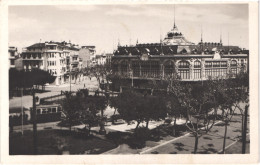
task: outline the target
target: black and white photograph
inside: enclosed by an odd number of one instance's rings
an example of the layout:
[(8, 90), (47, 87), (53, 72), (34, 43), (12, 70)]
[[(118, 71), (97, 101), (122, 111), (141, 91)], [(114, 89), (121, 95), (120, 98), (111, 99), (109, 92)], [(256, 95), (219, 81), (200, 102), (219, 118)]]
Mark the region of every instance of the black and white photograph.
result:
[[(7, 101), (3, 110), (6, 115), (1, 114), (1, 118), (5, 118), (5, 133), (6, 150), (0, 149), (12, 158), (18, 156), (49, 155), (76, 156), (109, 156), (130, 155), (147, 156), (170, 156), (172, 160), (180, 154), (185, 156), (208, 155), (236, 155), (242, 159), (256, 154), (258, 143), (254, 138), (258, 138), (258, 113), (257, 100), (252, 103), (258, 93), (258, 77), (256, 69), (258, 64), (257, 43), (253, 43), (250, 37), (250, 20), (257, 20), (250, 15), (250, 6), (249, 2), (239, 3), (164, 3), (130, 3), (66, 4), (7, 4), (5, 17), (6, 21), (7, 39), (5, 43), (5, 51), (6, 89), (7, 93), (3, 95)], [(252, 77), (256, 83), (251, 84)]]

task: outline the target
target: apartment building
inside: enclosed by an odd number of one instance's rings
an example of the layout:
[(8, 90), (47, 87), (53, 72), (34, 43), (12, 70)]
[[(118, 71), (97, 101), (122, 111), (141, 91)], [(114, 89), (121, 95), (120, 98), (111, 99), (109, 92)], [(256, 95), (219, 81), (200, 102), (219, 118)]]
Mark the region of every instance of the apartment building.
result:
[(95, 58), (96, 51), (96, 47), (94, 46), (82, 46), (79, 51), (79, 56), (82, 60), (82, 67), (85, 67), (83, 68), (90, 66), (91, 60), (94, 56)]
[(25, 70), (30, 70), (34, 68), (38, 68), (47, 71), (54, 76), (56, 76), (56, 79), (54, 83), (55, 85), (59, 85), (64, 83), (69, 79), (69, 75), (71, 75), (67, 73), (70, 72), (76, 68), (80, 68), (81, 66), (79, 57), (79, 50), (78, 45), (73, 44), (69, 42), (68, 43), (64, 41), (62, 42), (47, 41), (43, 43), (36, 43), (24, 49), (21, 56), (23, 60), (23, 66)]

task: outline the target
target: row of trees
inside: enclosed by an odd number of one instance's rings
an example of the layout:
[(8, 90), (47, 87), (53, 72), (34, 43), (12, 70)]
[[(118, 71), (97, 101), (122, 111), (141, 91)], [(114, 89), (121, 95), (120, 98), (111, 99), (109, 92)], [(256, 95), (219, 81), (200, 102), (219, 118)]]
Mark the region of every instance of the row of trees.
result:
[[(182, 116), (186, 118), (186, 125), (187, 127), (193, 135), (195, 140), (194, 147), (194, 153), (197, 153), (197, 150), (200, 137), (208, 133), (216, 123), (217, 120), (221, 120), (224, 124), (225, 128), (223, 143), (223, 154), (225, 151), (225, 145), (227, 132), (227, 128), (232, 120), (233, 115), (237, 112), (240, 112), (243, 116), (245, 107), (241, 107), (245, 102), (248, 106), (248, 74), (241, 73), (237, 78), (221, 79), (223, 78), (211, 79), (207, 81), (194, 83), (187, 83), (180, 81), (176, 78), (172, 77), (167, 81), (168, 85), (167, 92), (165, 90), (165, 94), (158, 96), (153, 96), (137, 93), (133, 91), (126, 91), (122, 93), (116, 98), (111, 99), (111, 104), (119, 113), (122, 118), (127, 121), (135, 120), (137, 123), (136, 130), (141, 122), (146, 122), (146, 128), (150, 120), (157, 120), (164, 119), (169, 115), (174, 117), (174, 133), (175, 135), (176, 119)], [(165, 83), (158, 82), (154, 82), (153, 88), (157, 88), (160, 84), (165, 85)], [(243, 126), (243, 119), (242, 124)]]

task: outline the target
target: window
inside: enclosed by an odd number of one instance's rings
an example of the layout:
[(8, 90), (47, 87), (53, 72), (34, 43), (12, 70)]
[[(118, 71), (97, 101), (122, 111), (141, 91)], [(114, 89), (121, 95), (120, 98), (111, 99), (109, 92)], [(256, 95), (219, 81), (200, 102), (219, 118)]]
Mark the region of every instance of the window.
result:
[(232, 60), (231, 63), (231, 67), (237, 67), (237, 62), (234, 60)]
[(15, 65), (15, 63), (14, 59), (11, 59), (11, 65)]
[(231, 73), (233, 74), (237, 74), (237, 61), (233, 60), (231, 62)]
[(41, 109), (37, 109), (36, 112), (36, 114), (41, 114)]
[(201, 77), (201, 62), (199, 61), (195, 61), (194, 64), (194, 79), (200, 79)]
[(178, 64), (178, 71), (179, 75), (181, 78), (182, 79), (190, 79), (189, 63), (190, 62), (184, 61), (180, 61)]
[(52, 108), (52, 113), (56, 113), (56, 108)]
[(51, 108), (48, 108), (48, 113), (52, 113), (51, 110)]
[(227, 61), (206, 61), (205, 64), (205, 75), (207, 78), (210, 77), (218, 77), (225, 76), (227, 73)]
[(183, 68), (188, 69), (189, 67), (189, 63), (186, 61), (180, 61), (178, 67), (179, 68)]
[(201, 68), (201, 62), (199, 61), (195, 61), (194, 64), (194, 68)]
[(200, 79), (201, 77), (201, 69), (194, 69), (194, 79)]
[(242, 58), (241, 62), (241, 66), (244, 66), (244, 60)]
[(45, 108), (43, 109), (42, 110), (42, 114), (47, 114), (47, 110)]
[(221, 67), (227, 67), (227, 62), (225, 61), (221, 61)]

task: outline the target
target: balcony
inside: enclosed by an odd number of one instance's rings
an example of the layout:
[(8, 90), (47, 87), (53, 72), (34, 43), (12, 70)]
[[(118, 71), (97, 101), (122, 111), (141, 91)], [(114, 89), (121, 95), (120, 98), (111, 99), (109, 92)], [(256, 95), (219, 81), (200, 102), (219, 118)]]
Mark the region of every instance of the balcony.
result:
[(71, 62), (71, 65), (75, 65), (79, 64), (79, 61), (75, 61)]

